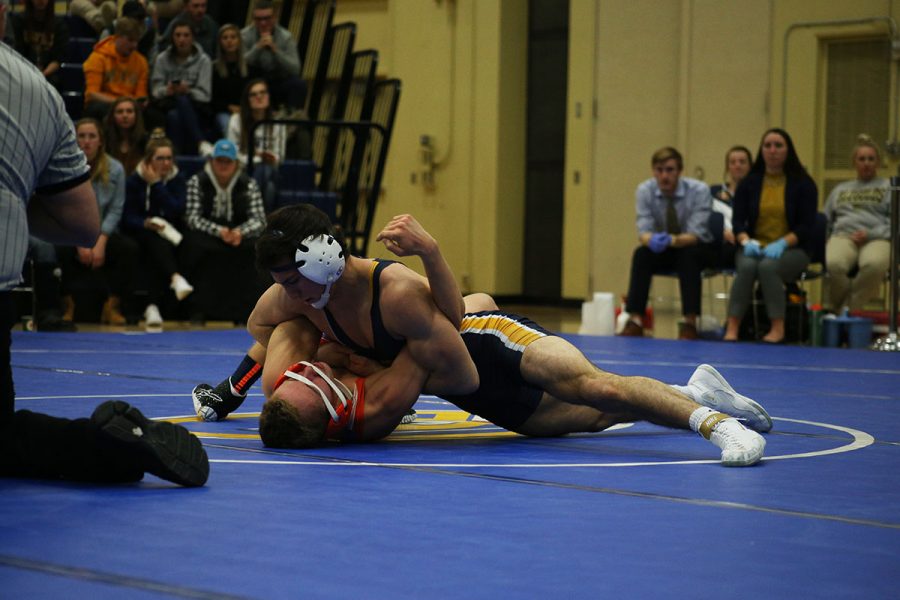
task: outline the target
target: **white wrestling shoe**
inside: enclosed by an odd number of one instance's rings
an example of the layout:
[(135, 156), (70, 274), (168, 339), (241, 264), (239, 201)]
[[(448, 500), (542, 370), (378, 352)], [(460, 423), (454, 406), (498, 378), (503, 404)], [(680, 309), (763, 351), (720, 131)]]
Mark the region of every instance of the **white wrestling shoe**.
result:
[(772, 419), (764, 408), (759, 404), (751, 399), (736, 392), (718, 371), (709, 364), (700, 364), (692, 375), (686, 387), (697, 393), (692, 395), (694, 402), (742, 420), (752, 429), (759, 432), (769, 432), (772, 427)]
[(721, 449), (721, 462), (724, 466), (735, 467), (749, 466), (761, 461), (766, 443), (764, 438), (759, 434), (745, 427), (735, 418), (726, 416), (722, 413), (711, 413), (699, 427), (699, 433)]

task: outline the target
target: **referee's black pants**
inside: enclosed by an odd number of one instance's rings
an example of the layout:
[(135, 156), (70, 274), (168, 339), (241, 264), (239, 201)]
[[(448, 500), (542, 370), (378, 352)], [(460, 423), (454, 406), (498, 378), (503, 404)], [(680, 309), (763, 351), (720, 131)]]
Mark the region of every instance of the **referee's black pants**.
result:
[(0, 291), (0, 476), (63, 479), (97, 482), (125, 482), (141, 480), (144, 470), (103, 442), (96, 428), (87, 418), (71, 419), (60, 418), (25, 410), (15, 411), (14, 392), (11, 363), (11, 329), (15, 321), (12, 291)]

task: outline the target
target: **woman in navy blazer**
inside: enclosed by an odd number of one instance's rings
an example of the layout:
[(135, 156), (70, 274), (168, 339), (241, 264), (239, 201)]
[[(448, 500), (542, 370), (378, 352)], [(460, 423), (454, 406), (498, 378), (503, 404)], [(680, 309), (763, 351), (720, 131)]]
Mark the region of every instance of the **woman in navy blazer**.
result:
[(817, 187), (800, 162), (791, 138), (786, 131), (773, 127), (764, 133), (751, 173), (738, 186), (733, 201), (733, 231), (740, 250), (736, 256), (736, 273), (730, 295), (724, 340), (737, 341), (741, 320), (750, 306), (755, 282), (759, 281), (771, 326), (770, 331), (762, 338), (764, 342), (779, 343), (785, 338), (784, 319), (786, 308), (784, 285), (797, 279), (809, 263), (809, 252), (818, 204)]

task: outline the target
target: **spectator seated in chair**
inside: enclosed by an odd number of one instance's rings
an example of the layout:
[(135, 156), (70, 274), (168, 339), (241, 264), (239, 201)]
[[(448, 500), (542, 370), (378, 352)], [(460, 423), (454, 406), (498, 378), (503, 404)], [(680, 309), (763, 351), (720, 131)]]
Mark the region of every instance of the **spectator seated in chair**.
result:
[(620, 335), (629, 336), (643, 336), (642, 316), (645, 312), (653, 273), (675, 270), (679, 279), (684, 322), (680, 326), (679, 339), (697, 339), (697, 318), (700, 313), (702, 281), (702, 270), (716, 262), (717, 248), (712, 244), (713, 238), (708, 226), (711, 209), (711, 200), (708, 186), (698, 180), (682, 177), (683, 161), (681, 154), (672, 147), (664, 147), (654, 153), (651, 160), (653, 176), (639, 185), (636, 194), (637, 227), (640, 244), (633, 253), (629, 289), (625, 309), (630, 317)]
[(154, 106), (166, 115), (167, 133), (180, 154), (207, 154), (212, 145), (205, 139), (204, 129), (209, 129), (210, 113), (209, 105), (211, 89), (211, 60), (199, 45), (195, 43), (190, 25), (183, 23), (171, 27), (172, 45), (161, 53), (156, 59), (151, 80), (151, 90)]
[(227, 136), (229, 120), (234, 115), (240, 114), (242, 95), (249, 81), (255, 77), (253, 70), (249, 68), (243, 54), (239, 28), (232, 24), (226, 24), (220, 28), (217, 39), (218, 49), (216, 60), (213, 62), (211, 107), (214, 114), (215, 124), (221, 137)]
[[(238, 147), (238, 160), (247, 168), (251, 144), (254, 149), (252, 176), (258, 184), (263, 195), (265, 209), (267, 214), (275, 208), (279, 179), (278, 168), (286, 153), (287, 127), (279, 124), (254, 127), (260, 121), (277, 117), (270, 100), (269, 87), (263, 79), (255, 79), (248, 83), (242, 95), (240, 112), (231, 116), (226, 137)], [(255, 132), (251, 142), (251, 130)]]
[(126, 198), (122, 224), (123, 232), (137, 242), (141, 250), (141, 271), (146, 272), (149, 297), (143, 314), (148, 329), (154, 330), (162, 327), (162, 319), (159, 307), (170, 289), (174, 292), (176, 299), (182, 302), (194, 289), (183, 276), (177, 260), (176, 247), (182, 240), (181, 228), (186, 196), (185, 182), (174, 163), (173, 143), (165, 138), (155, 138), (148, 143), (144, 159), (126, 182)]
[(260, 73), (267, 83), (273, 97), (272, 106), (299, 109), (305, 107), (306, 84), (300, 77), (300, 61), (297, 45), (297, 41), (287, 29), (277, 24), (273, 1), (269, 0), (255, 0), (251, 9), (253, 23), (242, 30), (241, 35), (244, 55), (249, 66)]
[(732, 222), (732, 201), (738, 185), (749, 172), (753, 161), (751, 151), (746, 147), (738, 145), (732, 147), (726, 152), (725, 163), (725, 175), (724, 182), (719, 185), (711, 186), (710, 191), (713, 198), (713, 211), (723, 215), (723, 243), (720, 255), (720, 260), (717, 266), (722, 269), (733, 269), (736, 250)]
[[(156, 44), (158, 35), (158, 30), (155, 19), (150, 18), (144, 5), (143, 0), (126, 0), (121, 6), (121, 13), (119, 18), (130, 18), (142, 24), (144, 32), (138, 43), (137, 51), (141, 53), (149, 63), (147, 64), (152, 64), (157, 54)], [(116, 22), (114, 21), (112, 25), (104, 30), (100, 37), (105, 37), (114, 33)]]
[(739, 250), (736, 255), (736, 272), (730, 293), (724, 341), (738, 340), (741, 321), (751, 305), (755, 283), (759, 282), (771, 327), (762, 340), (768, 343), (784, 342), (786, 305), (785, 285), (798, 279), (810, 262), (811, 243), (815, 229), (818, 195), (816, 186), (803, 167), (789, 134), (784, 130), (773, 128), (764, 133), (752, 170), (738, 187), (733, 202), (733, 228)]
[(204, 168), (188, 181), (186, 220), (187, 228), (182, 250), (186, 274), (194, 284), (196, 290), (191, 299), (192, 321), (200, 322), (210, 318), (245, 322), (258, 298), (268, 285), (257, 273), (254, 264), (254, 241), (265, 228), (266, 222), (262, 197), (256, 182), (245, 173), (237, 159), (237, 149), (231, 141), (222, 138), (215, 145), (211, 156)]
[(178, 25), (187, 25), (191, 28), (194, 40), (212, 60), (216, 55), (217, 36), (220, 25), (207, 13), (207, 0), (187, 0), (183, 11), (172, 19), (161, 36), (159, 47), (160, 52), (164, 51), (171, 44), (174, 27)]
[(133, 98), (125, 96), (117, 99), (113, 102), (110, 110), (106, 117), (104, 131), (108, 153), (122, 163), (126, 176), (130, 176), (134, 171), (143, 158), (149, 136), (144, 127), (142, 112), (139, 105)]
[(10, 15), (12, 47), (41, 71), (44, 76), (55, 88), (60, 89), (58, 71), (64, 59), (69, 37), (68, 29), (63, 18), (57, 18), (55, 14), (55, 4), (50, 0), (24, 0), (24, 13)]
[[(858, 179), (841, 183), (832, 190), (825, 205), (830, 234), (826, 247), (826, 266), (829, 277), (829, 294), (831, 307), (836, 313), (845, 308), (855, 311), (864, 309), (868, 300), (875, 296), (890, 263), (891, 238), (890, 181), (877, 175), (881, 162), (881, 150), (868, 135), (860, 135), (851, 155)], [(855, 269), (859, 270), (853, 278), (849, 276)]]
[(65, 313), (64, 320), (71, 322), (74, 317), (76, 291), (88, 291), (92, 289), (97, 293), (79, 294), (79, 297), (99, 296), (105, 298), (100, 317), (101, 324), (124, 325), (127, 321), (122, 313), (123, 302), (130, 299), (133, 290), (132, 279), (135, 271), (138, 248), (135, 242), (119, 233), (118, 229), (122, 215), (125, 199), (125, 173), (121, 163), (106, 153), (100, 124), (94, 119), (86, 118), (76, 123), (76, 136), (78, 144), (87, 158), (91, 171), (91, 182), (97, 201), (101, 219), (101, 233), (93, 247), (59, 247), (57, 251), (62, 265)]
[(148, 77), (149, 69), (147, 61), (136, 49), (143, 32), (143, 25), (131, 18), (121, 18), (116, 21), (115, 34), (99, 41), (83, 65), (85, 77), (85, 115), (102, 121), (113, 103), (118, 97), (127, 96), (137, 99), (143, 110), (148, 94)]

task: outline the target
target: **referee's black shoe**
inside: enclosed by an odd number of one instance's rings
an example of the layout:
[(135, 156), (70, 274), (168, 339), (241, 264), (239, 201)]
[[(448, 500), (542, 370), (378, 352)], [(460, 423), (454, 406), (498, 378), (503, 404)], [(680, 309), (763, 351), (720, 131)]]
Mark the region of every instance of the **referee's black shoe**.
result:
[(202, 486), (207, 480), (209, 473), (208, 458), (200, 440), (183, 427), (172, 423), (147, 419), (139, 410), (122, 401), (108, 401), (99, 405), (92, 414), (91, 420), (105, 438), (128, 456), (132, 456), (143, 470), (164, 479), (185, 486)]

